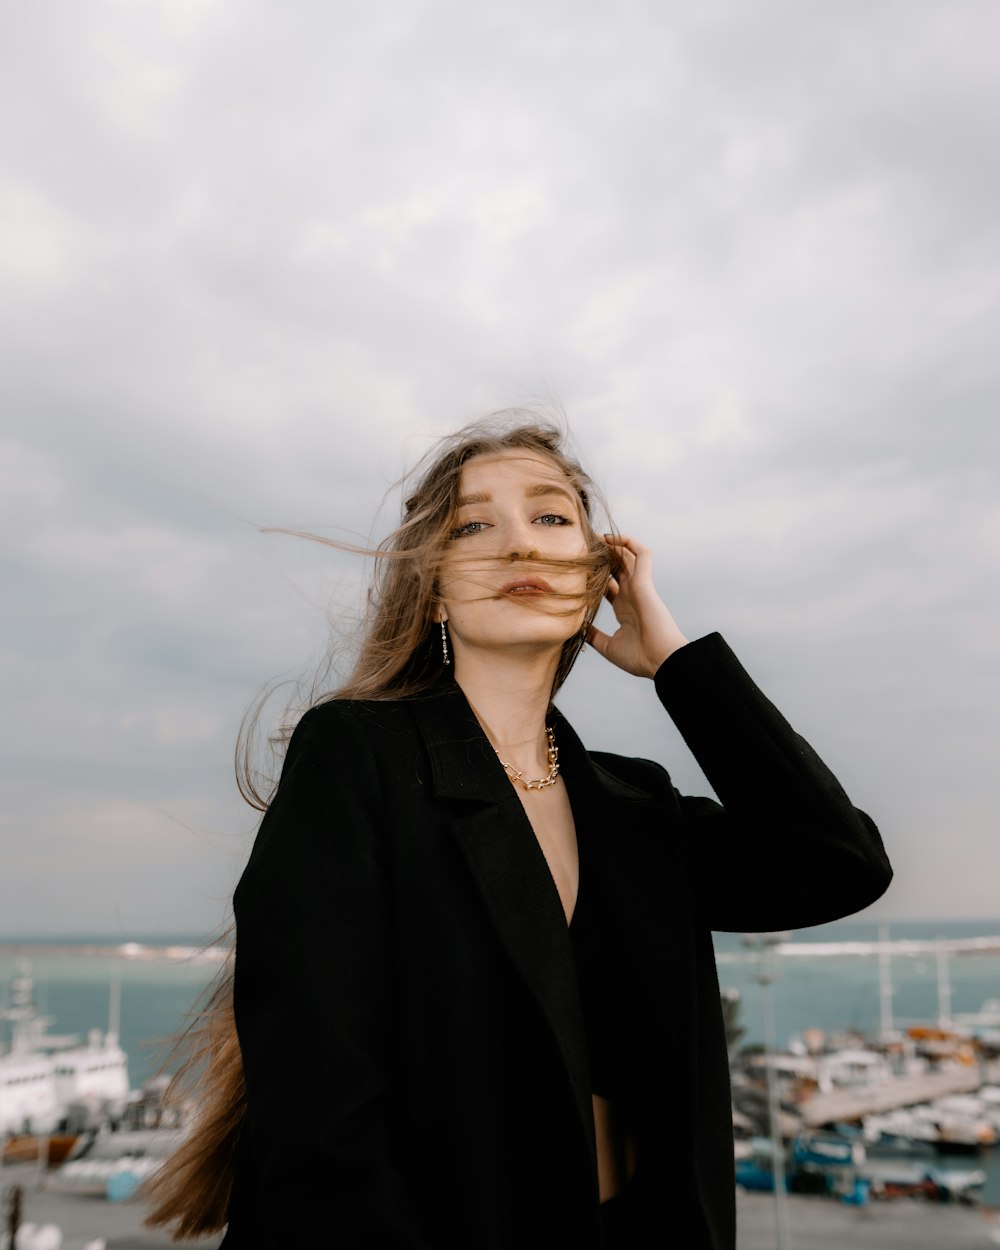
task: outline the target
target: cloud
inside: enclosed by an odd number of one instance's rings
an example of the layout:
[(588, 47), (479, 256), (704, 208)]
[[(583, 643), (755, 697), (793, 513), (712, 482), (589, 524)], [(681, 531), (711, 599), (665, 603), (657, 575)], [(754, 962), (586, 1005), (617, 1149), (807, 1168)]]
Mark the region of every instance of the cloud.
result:
[[(5, 833), (39, 924), (60, 921), (36, 847), (50, 842), (93, 884), (93, 928), (173, 862), (160, 812), (190, 812), (192, 827), (245, 827), (231, 805), (231, 745), (245, 705), (268, 679), (313, 668), (328, 639), (327, 609), (346, 631), (357, 614), (364, 562), (256, 528), (312, 528), (367, 542), (393, 526), (395, 501), (378, 513), (382, 492), (439, 435), (492, 408), (556, 395), (620, 525), (655, 547), (661, 589), (691, 633), (722, 626), (775, 697), (900, 831), (912, 870), (896, 912), (982, 909), (982, 891), (926, 873), (950, 810), (955, 861), (977, 861), (997, 808), (991, 711), (981, 675), (996, 669), (996, 331), (1000, 301), (996, 162), (987, 159), (998, 98), (996, 7), (973, 1), (944, 8), (927, 0), (805, 9), (786, 0), (689, 6), (640, 0), (610, 15), (605, 5), (554, 0), (532, 7), (426, 0), (410, 6), (280, 6), (269, 1), (76, 6), (44, 0), (13, 15), (0, 57), (0, 131), (8, 156), (0, 173), (0, 375), (3, 379), (0, 532), (6, 607), (0, 665), (11, 693), (7, 771), (20, 796)], [(644, 753), (657, 741), (687, 785), (703, 784), (646, 695), (589, 657), (563, 700), (595, 745)], [(180, 866), (163, 874), (162, 924), (216, 925), (216, 896), (192, 903)], [(224, 895), (239, 864), (227, 839), (188, 844), (189, 864)], [(80, 807), (79, 839), (64, 844), (69, 813)]]

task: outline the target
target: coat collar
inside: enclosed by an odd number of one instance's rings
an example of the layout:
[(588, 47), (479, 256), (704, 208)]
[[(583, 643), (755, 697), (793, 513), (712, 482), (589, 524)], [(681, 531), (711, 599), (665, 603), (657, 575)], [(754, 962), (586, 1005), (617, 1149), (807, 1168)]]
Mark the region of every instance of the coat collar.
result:
[[(425, 742), (430, 760), (432, 788), (437, 797), (496, 803), (507, 801), (512, 793), (511, 784), (460, 686), (452, 680), (430, 696), (413, 700), (411, 706)], [(589, 791), (592, 796), (631, 801), (650, 801), (649, 793), (622, 780), (595, 763), (570, 724), (557, 709), (552, 708), (551, 718), (563, 770), (572, 792)]]
[(430, 761), (432, 789), (437, 797), (499, 803), (509, 798), (510, 784), (489, 741), (458, 684), (452, 681), (429, 697), (415, 699), (410, 705), (425, 742)]

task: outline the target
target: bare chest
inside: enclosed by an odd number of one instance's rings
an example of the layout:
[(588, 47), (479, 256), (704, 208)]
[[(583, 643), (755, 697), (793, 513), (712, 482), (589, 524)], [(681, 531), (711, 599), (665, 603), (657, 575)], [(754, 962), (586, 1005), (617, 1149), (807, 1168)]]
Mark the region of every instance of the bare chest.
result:
[(571, 919), (579, 887), (579, 855), (573, 814), (565, 786), (560, 779), (554, 786), (544, 790), (527, 791), (518, 787), (517, 792), (557, 888), (567, 922)]

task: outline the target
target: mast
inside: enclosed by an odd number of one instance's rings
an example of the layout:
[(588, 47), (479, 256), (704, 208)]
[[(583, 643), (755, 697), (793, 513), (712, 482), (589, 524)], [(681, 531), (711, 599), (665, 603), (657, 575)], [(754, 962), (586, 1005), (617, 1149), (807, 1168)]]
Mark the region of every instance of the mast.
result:
[(880, 1029), (882, 1038), (887, 1040), (894, 1032), (894, 1026), (892, 1000), (893, 992), (891, 976), (891, 957), (889, 943), (890, 939), (888, 923), (879, 924), (879, 943), (878, 952), (880, 995)]
[(944, 1030), (951, 1026), (951, 995), (950, 974), (947, 948), (942, 944), (937, 947), (936, 956), (937, 970), (938, 1008), (938, 1026)]
[(116, 969), (112, 974), (109, 989), (109, 1010), (106, 1042), (109, 1046), (118, 1044), (120, 1033), (121, 1005), (121, 975)]

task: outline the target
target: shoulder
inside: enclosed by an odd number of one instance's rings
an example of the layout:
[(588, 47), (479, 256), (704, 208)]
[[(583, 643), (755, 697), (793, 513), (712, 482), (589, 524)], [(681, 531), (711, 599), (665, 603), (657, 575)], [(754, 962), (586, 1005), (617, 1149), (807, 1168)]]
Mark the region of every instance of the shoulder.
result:
[(454, 720), (458, 709), (469, 709), (457, 685), (444, 685), (422, 692), (377, 699), (327, 698), (316, 703), (303, 713), (296, 725), (292, 737), (330, 736), (345, 733), (369, 733), (375, 740), (416, 731), (418, 721), (427, 717), (448, 722)]
[(317, 783), (341, 785), (376, 776), (376, 746), (392, 732), (393, 723), (399, 723), (404, 715), (399, 701), (372, 701), (334, 698), (315, 704), (306, 710), (295, 724), (285, 750), (277, 796), (294, 780), (298, 783), (307, 778), (314, 778)]
[(288, 742), (283, 765), (283, 772), (287, 774), (301, 756), (321, 752), (347, 740), (360, 738), (360, 724), (356, 709), (353, 701), (336, 699), (313, 705), (303, 713), (295, 724)]
[(291, 737), (291, 744), (298, 740), (333, 739), (343, 735), (362, 735), (368, 732), (384, 730), (410, 723), (410, 699), (378, 700), (364, 700), (332, 698), (315, 704), (305, 711), (296, 724)]
[(350, 782), (362, 775), (370, 777), (383, 770), (394, 771), (400, 758), (412, 756), (420, 741), (419, 731), (413, 714), (413, 701), (405, 699), (365, 700), (333, 698), (315, 704), (302, 714), (289, 739), (281, 771), (283, 780), (294, 774), (317, 767), (326, 775)]
[[(382, 820), (383, 770), (377, 747), (381, 736), (365, 723), (372, 711), (380, 710), (383, 717), (398, 713), (396, 704), (332, 698), (312, 706), (301, 715), (288, 741), (277, 784), (259, 828), (248, 870), (252, 874), (277, 857), (283, 862), (294, 860), (296, 855), (310, 857), (365, 838)], [(339, 837), (331, 840), (332, 830), (337, 829)]]

